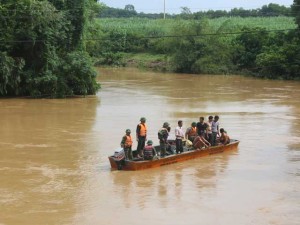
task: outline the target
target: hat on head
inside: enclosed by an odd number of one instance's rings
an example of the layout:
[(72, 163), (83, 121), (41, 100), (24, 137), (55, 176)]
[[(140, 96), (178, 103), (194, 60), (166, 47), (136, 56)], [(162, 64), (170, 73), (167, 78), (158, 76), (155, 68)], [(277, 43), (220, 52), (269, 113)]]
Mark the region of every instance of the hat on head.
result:
[(169, 127), (169, 123), (168, 122), (164, 122), (163, 127), (165, 128)]
[(153, 141), (152, 140), (148, 140), (147, 143), (148, 145), (152, 145), (153, 143)]
[(131, 133), (131, 130), (130, 129), (126, 129), (126, 133)]

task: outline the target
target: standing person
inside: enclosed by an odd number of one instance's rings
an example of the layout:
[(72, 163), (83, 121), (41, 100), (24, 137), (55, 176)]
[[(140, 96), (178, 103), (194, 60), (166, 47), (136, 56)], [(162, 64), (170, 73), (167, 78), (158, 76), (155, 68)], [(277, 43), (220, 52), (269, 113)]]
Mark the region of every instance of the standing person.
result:
[(217, 115), (215, 115), (213, 120), (212, 123), (212, 146), (215, 146), (216, 144), (217, 135), (218, 136), (220, 136), (219, 129), (219, 116)]
[(157, 157), (157, 153), (154, 147), (152, 146), (153, 144), (152, 140), (148, 140), (147, 143), (147, 144), (144, 148), (143, 150), (144, 160), (152, 160), (156, 155)]
[(207, 139), (212, 146), (212, 126), (213, 116), (209, 116), (208, 119), (207, 123), (206, 121), (207, 127), (206, 131), (207, 135)]
[(184, 134), (182, 126), (183, 124), (182, 120), (179, 120), (178, 123), (178, 125), (175, 130), (176, 144), (176, 153), (179, 154), (177, 153), (182, 153), (183, 151), (183, 146), (182, 139), (184, 138)]
[(126, 129), (126, 133), (123, 137), (121, 141), (121, 146), (124, 150), (125, 154), (125, 159), (127, 160), (131, 160), (133, 159), (132, 152), (132, 146), (133, 142), (132, 140), (131, 131), (130, 129)]
[(204, 136), (205, 138), (206, 134), (206, 130), (208, 125), (204, 122), (204, 117), (200, 117), (199, 120), (199, 122), (197, 124), (197, 130), (198, 136)]
[(144, 117), (143, 116), (140, 120), (140, 122), (137, 126), (136, 131), (136, 139), (138, 143), (137, 147), (137, 151), (138, 157), (142, 157), (142, 151), (145, 145), (146, 140), (147, 136), (147, 126), (145, 122), (146, 122), (146, 118)]
[(192, 122), (191, 127), (187, 128), (185, 135), (186, 139), (191, 140), (189, 141), (193, 142), (197, 135), (197, 130), (196, 126), (197, 124), (196, 122)]
[(168, 145), (167, 141), (169, 134), (168, 129), (171, 129), (169, 128), (169, 124), (170, 123), (166, 122), (162, 125), (164, 126), (158, 131), (158, 137), (160, 144), (160, 155), (162, 158), (165, 157), (166, 153), (166, 150)]

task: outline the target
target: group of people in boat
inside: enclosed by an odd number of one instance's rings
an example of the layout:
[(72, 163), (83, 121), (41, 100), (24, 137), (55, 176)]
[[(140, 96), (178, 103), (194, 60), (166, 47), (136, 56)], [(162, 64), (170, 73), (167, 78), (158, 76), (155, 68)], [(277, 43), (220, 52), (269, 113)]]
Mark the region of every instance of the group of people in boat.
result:
[[(218, 145), (220, 144), (223, 145), (230, 143), (230, 139), (226, 132), (223, 128), (219, 129), (219, 116), (218, 115), (214, 116), (209, 116), (208, 121), (204, 121), (204, 117), (200, 117), (199, 122), (194, 122), (190, 125), (184, 133), (183, 126), (183, 121), (181, 120), (178, 121), (178, 125), (175, 129), (176, 154), (181, 154), (184, 150), (183, 143), (188, 146), (194, 149), (200, 149)], [(160, 149), (158, 153), (153, 146), (153, 140), (147, 140), (147, 131), (146, 118), (142, 117), (136, 129), (137, 151), (137, 158), (148, 160), (152, 160), (158, 158), (158, 154), (162, 158), (167, 155), (167, 150), (171, 147), (168, 141), (169, 134), (171, 130), (170, 124), (168, 122), (164, 122), (162, 126), (158, 131), (158, 137), (160, 145)], [(126, 129), (126, 133), (122, 138), (121, 142), (121, 146), (124, 150), (126, 160), (133, 160), (132, 148), (133, 142), (130, 129)]]

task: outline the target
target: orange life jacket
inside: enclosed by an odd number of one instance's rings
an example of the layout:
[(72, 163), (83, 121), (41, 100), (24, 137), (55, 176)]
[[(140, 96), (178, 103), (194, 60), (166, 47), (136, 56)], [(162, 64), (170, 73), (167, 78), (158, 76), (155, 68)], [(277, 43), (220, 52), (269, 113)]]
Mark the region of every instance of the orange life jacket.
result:
[(189, 131), (188, 135), (189, 137), (193, 136), (197, 136), (197, 128), (195, 127), (191, 127), (191, 129)]
[(147, 128), (146, 124), (139, 123), (141, 124), (139, 124), (140, 128), (140, 131), (139, 136), (146, 136), (147, 132)]
[(124, 142), (124, 147), (131, 147), (133, 143), (131, 135), (127, 136), (129, 135), (125, 135), (126, 139), (125, 144)]

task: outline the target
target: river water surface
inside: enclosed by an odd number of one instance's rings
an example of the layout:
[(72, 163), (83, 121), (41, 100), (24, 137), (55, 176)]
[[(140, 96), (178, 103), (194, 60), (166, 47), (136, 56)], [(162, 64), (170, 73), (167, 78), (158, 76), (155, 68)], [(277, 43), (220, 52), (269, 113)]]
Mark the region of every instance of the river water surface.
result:
[[(300, 224), (300, 86), (300, 82), (260, 80), (238, 76), (216, 76), (177, 74), (165, 74), (139, 71), (132, 69), (98, 69), (102, 75), (98, 78), (102, 85), (101, 91), (94, 97), (55, 100), (49, 99), (0, 99), (0, 225), (106, 225), (110, 224), (151, 225), (155, 224), (174, 225), (216, 225), (220, 224), (255, 225), (293, 225)], [(181, 119), (185, 129), (201, 116), (207, 117), (216, 114), (220, 116), (220, 127), (224, 127), (230, 136), (241, 141), (237, 151), (210, 156), (154, 169), (133, 172), (111, 171), (107, 157), (118, 147), (125, 130), (129, 127), (133, 132), (142, 116), (146, 117), (149, 130), (149, 138), (158, 144), (157, 132), (165, 120), (171, 124), (173, 137), (177, 120)]]

